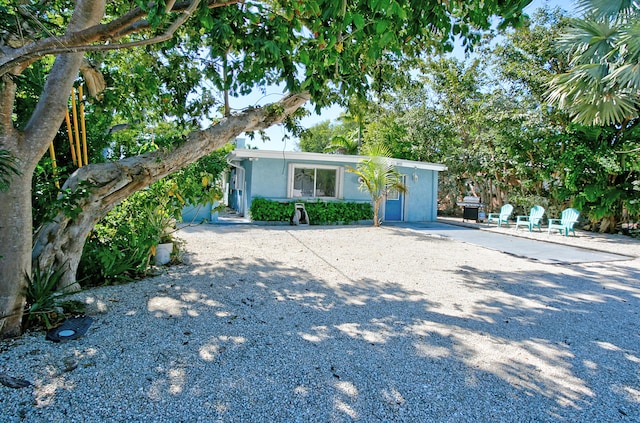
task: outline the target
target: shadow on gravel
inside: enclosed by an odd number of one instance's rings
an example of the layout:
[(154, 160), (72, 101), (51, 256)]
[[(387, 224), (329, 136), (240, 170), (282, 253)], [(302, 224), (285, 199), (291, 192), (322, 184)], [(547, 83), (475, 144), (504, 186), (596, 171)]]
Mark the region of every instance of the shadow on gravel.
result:
[[(167, 275), (140, 282), (158, 287), (141, 294), (135, 283), (116, 290), (86, 292), (92, 303), (109, 303), (110, 313), (96, 317), (95, 331), (111, 331), (112, 343), (92, 346), (90, 336), (75, 351), (97, 382), (106, 381), (111, 388), (90, 393), (104, 399), (99, 416), (117, 419), (161, 414), (165, 421), (178, 421), (188, 414), (205, 421), (281, 421), (638, 421), (640, 417), (640, 303), (639, 272), (635, 269), (607, 266), (575, 267), (572, 276), (554, 274), (552, 266), (538, 266), (536, 271), (482, 271), (471, 263), (458, 266), (442, 266), (452, 289), (449, 295), (436, 295), (427, 289), (412, 289), (399, 268), (387, 279), (360, 278), (335, 259), (311, 246), (291, 232), (292, 261), (248, 259), (218, 251), (215, 262), (200, 262)], [(65, 414), (83, 416), (82, 404), (72, 401), (74, 373), (69, 373), (57, 388), (35, 396), (41, 407), (64, 404)], [(149, 349), (145, 326), (165, 334), (162, 349)], [(452, 241), (418, 238), (415, 248), (443, 248)], [(123, 361), (123, 373), (108, 373), (99, 363), (109, 358)], [(139, 296), (139, 308), (120, 308), (118, 297)], [(322, 278), (315, 275), (314, 266), (329, 269)], [(136, 410), (121, 406), (136, 397)], [(108, 320), (114, 313), (128, 318)], [(135, 369), (126, 368), (127, 361), (137, 364)]]
[[(394, 282), (366, 279), (354, 280), (335, 267), (335, 279), (318, 281), (312, 274), (286, 263), (261, 261), (249, 264), (232, 256), (207, 269), (198, 269), (202, 279), (211, 281), (189, 286), (169, 286), (166, 294), (149, 302), (176, 301), (176, 309), (150, 308), (157, 318), (171, 320), (182, 314), (213, 318), (209, 339), (190, 346), (193, 355), (183, 357), (182, 365), (167, 363), (167, 377), (156, 382), (155, 389), (194, 395), (203, 380), (199, 373), (179, 380), (169, 376), (182, 366), (195, 366), (208, 375), (207, 382), (216, 385), (215, 404), (223, 411), (216, 416), (238, 421), (266, 414), (278, 421), (310, 420), (417, 421), (425, 419), (467, 421), (561, 420), (577, 421), (637, 418), (640, 414), (638, 375), (640, 330), (638, 323), (640, 289), (627, 282), (640, 280), (638, 272), (621, 270), (617, 278), (606, 280), (596, 271), (582, 270), (572, 279), (550, 273), (482, 272), (470, 265), (453, 271), (469, 293), (482, 299), (453, 310), (425, 293)], [(500, 291), (500, 299), (489, 299)]]

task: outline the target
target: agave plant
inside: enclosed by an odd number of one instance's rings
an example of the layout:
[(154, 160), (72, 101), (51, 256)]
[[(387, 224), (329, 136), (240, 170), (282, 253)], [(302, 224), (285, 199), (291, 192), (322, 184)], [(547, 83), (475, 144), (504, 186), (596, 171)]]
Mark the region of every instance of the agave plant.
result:
[(26, 325), (29, 326), (37, 325), (41, 323), (49, 329), (65, 318), (65, 312), (81, 312), (83, 307), (82, 303), (74, 301), (62, 301), (68, 294), (64, 292), (64, 288), (60, 290), (57, 289), (63, 274), (63, 265), (55, 269), (51, 268), (42, 270), (37, 265), (32, 271), (32, 275), (26, 275), (27, 285), (25, 291), (26, 302), (25, 313)]
[(402, 193), (407, 193), (407, 187), (402, 181), (400, 173), (396, 170), (391, 159), (391, 154), (389, 148), (380, 144), (374, 144), (372, 145), (365, 145), (362, 152), (368, 157), (359, 161), (356, 168), (347, 168), (348, 171), (359, 176), (360, 183), (359, 187), (361, 191), (367, 191), (370, 195), (372, 200), (374, 213), (373, 220), (374, 226), (380, 226), (382, 220), (379, 216), (380, 206), (382, 202), (390, 192), (395, 191)]

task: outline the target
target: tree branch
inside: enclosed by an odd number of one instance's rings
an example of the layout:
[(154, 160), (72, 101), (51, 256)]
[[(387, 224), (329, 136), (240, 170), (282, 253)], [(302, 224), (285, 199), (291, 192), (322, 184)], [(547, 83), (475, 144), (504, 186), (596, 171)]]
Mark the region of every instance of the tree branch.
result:
[[(11, 51), (0, 58), (0, 76), (9, 73), (19, 74), (23, 68), (24, 62), (31, 62), (47, 55), (67, 53), (75, 53), (91, 51), (101, 51), (127, 48), (152, 44), (165, 41), (171, 38), (175, 32), (190, 16), (197, 7), (201, 0), (192, 0), (174, 4), (171, 12), (181, 14), (163, 34), (149, 39), (120, 44), (110, 44), (114, 41), (118, 40), (127, 35), (145, 30), (151, 27), (145, 19), (147, 13), (138, 7), (106, 24), (98, 24), (79, 31), (69, 32), (59, 37), (55, 36), (36, 41)], [(207, 8), (213, 8), (224, 7), (243, 2), (245, 0), (228, 0), (220, 2), (215, 0), (208, 0)]]
[[(207, 129), (191, 133), (183, 144), (171, 151), (160, 150), (112, 162), (91, 164), (78, 169), (64, 184), (63, 190), (68, 189), (74, 190), (81, 186), (83, 181), (89, 182), (92, 186), (89, 197), (81, 200), (82, 213), (72, 218), (61, 212), (50, 222), (42, 226), (36, 234), (33, 250), (33, 258), (41, 267), (53, 265), (63, 267), (65, 273), (59, 285), (70, 286), (74, 283), (83, 246), (86, 238), (97, 221), (103, 217), (121, 201), (133, 193), (201, 158), (233, 140), (242, 133), (264, 129), (281, 122), (310, 99), (307, 93), (287, 95), (274, 105), (261, 108), (250, 108), (238, 114), (224, 118), (217, 124)], [(76, 284), (70, 289), (80, 289)]]
[[(36, 107), (24, 129), (25, 140), (52, 140), (60, 125), (67, 109), (67, 102), (71, 88), (80, 68), (83, 58), (83, 54), (65, 54), (57, 57), (45, 83), (42, 93), (39, 98)], [(92, 0), (77, 0), (75, 9), (69, 25), (71, 31), (94, 25), (98, 22), (104, 14), (104, 1)], [(49, 142), (29, 142), (22, 148), (28, 163), (37, 163), (37, 159), (45, 153)]]

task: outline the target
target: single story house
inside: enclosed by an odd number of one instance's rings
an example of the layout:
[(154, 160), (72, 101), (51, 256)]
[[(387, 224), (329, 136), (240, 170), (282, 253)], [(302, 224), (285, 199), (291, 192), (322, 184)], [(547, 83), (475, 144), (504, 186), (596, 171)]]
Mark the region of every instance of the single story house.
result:
[[(236, 149), (228, 154), (227, 161), (231, 166), (227, 204), (243, 216), (248, 215), (252, 200), (257, 197), (278, 201), (331, 201), (370, 202), (369, 192), (360, 191), (357, 175), (347, 171), (349, 167), (355, 168), (360, 160), (367, 157), (345, 155), (284, 151), (245, 149)], [(437, 202), (438, 172), (446, 170), (446, 165), (397, 159), (391, 159), (408, 189), (406, 194), (395, 193), (387, 198), (380, 213), (385, 221), (435, 221), (437, 216)]]

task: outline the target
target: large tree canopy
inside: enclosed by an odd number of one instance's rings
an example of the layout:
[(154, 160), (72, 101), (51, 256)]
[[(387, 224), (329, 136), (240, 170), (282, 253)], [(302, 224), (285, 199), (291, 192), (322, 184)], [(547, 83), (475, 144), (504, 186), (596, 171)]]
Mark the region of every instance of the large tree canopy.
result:
[[(281, 122), (311, 98), (318, 107), (352, 96), (366, 96), (369, 86), (379, 81), (384, 64), (432, 51), (450, 49), (458, 35), (470, 47), (499, 15), (502, 27), (518, 23), (527, 0), (440, 1), (408, 0), (309, 1), (289, 0), (242, 1), (236, 0), (135, 1), (67, 0), (12, 2), (0, 0), (0, 148), (16, 158), (19, 174), (10, 174), (8, 190), (0, 192), (0, 231), (0, 335), (7, 336), (18, 334), (24, 301), (23, 288), (32, 264), (32, 234), (31, 189), (34, 169), (56, 135), (67, 111), (70, 91), (80, 73), (93, 95), (99, 95), (103, 78), (108, 87), (97, 110), (124, 117), (129, 109), (130, 118), (120, 124), (135, 125), (140, 118), (181, 124), (188, 134), (173, 140), (161, 150), (140, 155), (114, 155), (115, 161), (90, 164), (73, 173), (62, 187), (62, 193), (76, 200), (73, 214), (63, 210), (36, 234), (33, 256), (41, 268), (62, 267), (64, 271), (63, 285), (73, 282), (84, 241), (92, 226), (123, 198), (225, 144), (243, 132), (260, 130)], [(271, 106), (233, 113), (228, 97), (280, 82), (291, 94)], [(215, 119), (213, 126), (203, 131), (195, 126), (197, 113)], [(219, 94), (221, 101), (210, 97)]]
[[(595, 35), (583, 37), (588, 43), (564, 53), (560, 47), (572, 46), (561, 34), (576, 34), (576, 26), (585, 27), (585, 22), (567, 17), (559, 9), (537, 11), (527, 25), (506, 31), (503, 37), (481, 49), (482, 54), (464, 62), (451, 58), (417, 60), (413, 83), (399, 86), (379, 100), (376, 110), (365, 114), (363, 144), (383, 143), (392, 151), (393, 157), (445, 163), (449, 169), (439, 180), (440, 206), (454, 212), (456, 198), (469, 191), (479, 195), (495, 210), (508, 201), (524, 214), (535, 204), (544, 205), (549, 216), (556, 216), (569, 205), (580, 209), (582, 218), (589, 221), (585, 228), (607, 232), (624, 230), (623, 223), (636, 222), (640, 214), (638, 144), (639, 119), (634, 108), (614, 122), (597, 124), (592, 119), (580, 124), (579, 108), (595, 116), (615, 116), (607, 111), (617, 105), (616, 98), (637, 98), (638, 88), (631, 88), (630, 81), (639, 74), (630, 72), (616, 82), (617, 76), (637, 67), (630, 56), (618, 54), (632, 51), (633, 47), (625, 47), (618, 36), (607, 39), (617, 44), (613, 50), (602, 47), (603, 51), (614, 52), (589, 58), (586, 50), (579, 55), (581, 61), (592, 61), (605, 70), (602, 80), (582, 81), (579, 76), (585, 66), (572, 59), (574, 50), (581, 51), (588, 45), (598, 46), (605, 38)], [(566, 87), (576, 99), (567, 103), (567, 108), (549, 107), (547, 100), (549, 85), (560, 80), (571, 80), (572, 84), (553, 88), (559, 93)], [(608, 11), (620, 11), (609, 2), (586, 1), (584, 3), (599, 3)], [(629, 13), (624, 11), (622, 23), (628, 26)], [(598, 94), (593, 90), (599, 87), (607, 92)], [(308, 133), (312, 135), (319, 133), (313, 128)], [(345, 130), (340, 125), (334, 131)]]

